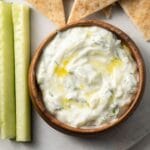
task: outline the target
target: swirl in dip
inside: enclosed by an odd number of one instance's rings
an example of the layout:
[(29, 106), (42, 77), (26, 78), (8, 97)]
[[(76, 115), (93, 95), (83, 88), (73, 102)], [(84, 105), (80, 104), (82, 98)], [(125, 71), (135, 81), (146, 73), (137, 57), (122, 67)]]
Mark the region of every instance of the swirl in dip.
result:
[(76, 127), (85, 128), (98, 127), (104, 124), (110, 123), (118, 119), (125, 109), (131, 102), (134, 95), (137, 89), (138, 77), (137, 66), (128, 49), (113, 33), (100, 27), (93, 26), (91, 27), (77, 27), (71, 28), (63, 32), (59, 32), (44, 50), (39, 63), (36, 74), (38, 83), (42, 92), (44, 102), (47, 110), (55, 116), (59, 120), (71, 126)]

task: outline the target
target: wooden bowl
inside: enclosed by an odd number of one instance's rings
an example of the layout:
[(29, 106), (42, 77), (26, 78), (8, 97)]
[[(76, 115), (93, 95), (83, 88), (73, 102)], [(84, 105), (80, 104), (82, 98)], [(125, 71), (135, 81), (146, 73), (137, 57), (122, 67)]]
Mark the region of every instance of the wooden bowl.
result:
[[(138, 48), (137, 47), (133, 41), (128, 37), (129, 36), (116, 27), (107, 23), (100, 21), (88, 20), (90, 21), (82, 21), (69, 24), (63, 27), (57, 31), (49, 35), (42, 43), (36, 51), (34, 55), (30, 66), (29, 73), (29, 87), (30, 93), (32, 100), (32, 102), (35, 108), (42, 118), (51, 126), (56, 129), (65, 133), (79, 135), (87, 135), (99, 133), (103, 131), (107, 130), (117, 125), (122, 122), (129, 117), (129, 116), (135, 109), (141, 98), (143, 94), (145, 83), (145, 69), (143, 60)], [(51, 114), (47, 110), (44, 105), (44, 103), (42, 97), (41, 91), (37, 83), (36, 76), (36, 68), (43, 50), (47, 45), (56, 35), (58, 31), (64, 31), (70, 28), (74, 27), (78, 27), (78, 26), (82, 27), (87, 26), (96, 26), (104, 28), (112, 32), (113, 33), (130, 49), (131, 53), (137, 64), (139, 75), (139, 82), (138, 87), (133, 100), (126, 111), (119, 118), (116, 122), (109, 124), (104, 125), (96, 128), (85, 129), (77, 128), (72, 127), (63, 123), (58, 120)]]

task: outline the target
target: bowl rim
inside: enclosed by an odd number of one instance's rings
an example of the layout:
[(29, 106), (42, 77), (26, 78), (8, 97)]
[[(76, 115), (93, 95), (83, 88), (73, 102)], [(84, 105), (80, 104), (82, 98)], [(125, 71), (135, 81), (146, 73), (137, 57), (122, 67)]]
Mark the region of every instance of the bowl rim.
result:
[[(108, 23), (98, 20), (83, 20), (81, 21), (80, 21), (65, 25), (65, 26), (55, 31), (48, 36), (40, 45), (36, 50), (34, 54), (29, 68), (28, 79), (29, 91), (31, 98), (33, 104), (36, 110), (45, 121), (52, 127), (64, 133), (66, 133), (74, 135), (88, 135), (100, 133), (113, 127), (116, 126), (127, 119), (133, 112), (139, 103), (142, 97), (144, 91), (145, 83), (145, 67), (143, 59), (137, 46), (127, 34), (118, 28)], [(63, 123), (57, 119), (45, 108), (44, 103), (42, 99), (42, 94), (37, 82), (36, 77), (36, 68), (41, 55), (45, 48), (57, 34), (58, 32), (62, 32), (74, 27), (84, 27), (86, 26), (97, 26), (105, 29), (110, 31), (116, 35), (130, 50), (132, 55), (136, 61), (139, 74), (139, 81), (138, 88), (133, 100), (128, 108), (123, 114), (122, 116), (118, 118), (115, 122), (107, 124), (106, 125), (94, 128), (87, 128), (85, 129), (72, 127), (64, 123)]]

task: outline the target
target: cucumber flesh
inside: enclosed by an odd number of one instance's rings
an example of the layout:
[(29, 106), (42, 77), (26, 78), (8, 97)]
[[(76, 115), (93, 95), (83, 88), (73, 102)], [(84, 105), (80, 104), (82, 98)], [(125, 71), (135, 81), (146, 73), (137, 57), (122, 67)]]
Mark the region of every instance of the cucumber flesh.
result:
[(30, 58), (30, 42), (29, 29), (30, 31), (29, 24), (30, 19), (29, 16), (29, 8), (26, 6), (18, 4), (12, 4), (13, 23), (14, 29), (14, 43), (15, 63), (15, 76), (16, 96), (16, 140), (19, 141), (23, 142), (30, 141), (31, 139), (31, 122), (30, 117), (31, 119), (30, 106), (30, 102), (28, 90), (28, 80), (27, 82), (29, 64)]
[(13, 26), (12, 21), (11, 4), (5, 3), (1, 1), (0, 2), (0, 118), (1, 134), (1, 138), (4, 139), (8, 138), (10, 139), (15, 138), (16, 132), (16, 128), (15, 123), (16, 125), (15, 114), (16, 114), (15, 107), (15, 83), (14, 64), (14, 59), (13, 40)]

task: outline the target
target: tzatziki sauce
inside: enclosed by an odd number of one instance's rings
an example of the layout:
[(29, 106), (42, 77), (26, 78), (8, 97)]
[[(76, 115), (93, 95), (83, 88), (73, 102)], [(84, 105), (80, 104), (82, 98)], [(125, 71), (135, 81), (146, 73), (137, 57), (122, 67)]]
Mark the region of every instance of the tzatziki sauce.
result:
[(116, 121), (130, 103), (137, 90), (137, 86), (139, 81), (138, 76), (137, 65), (130, 52), (127, 46), (126, 46), (111, 32), (105, 29), (95, 26), (88, 27), (74, 27), (62, 32), (58, 32), (54, 38), (44, 49), (38, 65), (36, 73), (37, 81), (41, 90), (46, 109), (59, 120), (64, 123), (73, 127), (84, 128), (99, 127), (102, 125)]

